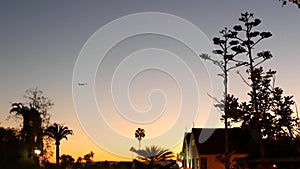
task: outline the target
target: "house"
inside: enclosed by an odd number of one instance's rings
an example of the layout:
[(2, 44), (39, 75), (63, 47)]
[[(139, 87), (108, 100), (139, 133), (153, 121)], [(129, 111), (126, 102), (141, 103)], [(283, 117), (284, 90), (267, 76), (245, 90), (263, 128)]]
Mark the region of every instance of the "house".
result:
[[(189, 133), (185, 133), (182, 150), (186, 155), (183, 164), (183, 168), (204, 169), (220, 169), (225, 168), (223, 163), (224, 159), (225, 145), (225, 129), (219, 128), (192, 128), (192, 131)], [(232, 166), (235, 165), (236, 159), (248, 156), (251, 151), (253, 143), (253, 136), (246, 128), (246, 130), (239, 128), (229, 128), (228, 131), (229, 145), (230, 161)]]

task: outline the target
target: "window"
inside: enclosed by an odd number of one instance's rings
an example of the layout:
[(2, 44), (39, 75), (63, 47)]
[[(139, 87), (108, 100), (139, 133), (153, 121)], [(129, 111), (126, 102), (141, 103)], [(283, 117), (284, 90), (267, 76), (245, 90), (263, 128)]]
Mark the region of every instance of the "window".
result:
[(205, 157), (201, 157), (200, 169), (207, 169), (207, 158)]

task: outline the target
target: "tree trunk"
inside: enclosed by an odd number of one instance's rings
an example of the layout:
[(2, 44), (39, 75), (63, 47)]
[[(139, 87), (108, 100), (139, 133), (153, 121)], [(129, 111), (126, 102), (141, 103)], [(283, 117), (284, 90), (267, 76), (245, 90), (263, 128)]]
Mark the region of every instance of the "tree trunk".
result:
[(59, 147), (60, 143), (58, 143), (60, 142), (56, 143), (56, 166), (59, 166)]
[(139, 139), (139, 151), (140, 149), (141, 143), (141, 139)]
[(155, 169), (155, 165), (154, 160), (151, 160), (151, 164), (149, 165), (151, 165), (151, 169)]
[(227, 120), (227, 116), (225, 122), (226, 122), (225, 129), (225, 169), (229, 169), (230, 167), (230, 163), (229, 152), (229, 148), (228, 135), (228, 131)]
[(230, 167), (230, 159), (228, 155), (229, 155), (229, 142), (228, 138), (229, 140), (228, 136), (229, 138), (228, 133), (228, 109), (227, 94), (227, 87), (225, 93), (226, 94), (225, 99), (225, 107), (224, 111), (225, 117), (224, 124), (225, 122), (225, 156), (224, 154), (225, 158), (225, 169), (229, 169)]
[[(228, 71), (226, 58), (223, 59), (225, 60), (224, 67), (224, 96), (225, 94), (224, 99), (224, 115), (225, 133), (225, 169), (229, 169), (230, 165), (230, 160), (228, 156), (229, 154), (229, 148), (228, 131), (228, 114), (229, 108), (227, 96), (228, 94)], [(227, 55), (227, 46), (225, 49), (225, 55)]]
[(262, 140), (260, 140), (260, 147), (261, 159), (262, 167), (263, 169), (267, 167), (265, 156), (265, 148), (264, 144)]

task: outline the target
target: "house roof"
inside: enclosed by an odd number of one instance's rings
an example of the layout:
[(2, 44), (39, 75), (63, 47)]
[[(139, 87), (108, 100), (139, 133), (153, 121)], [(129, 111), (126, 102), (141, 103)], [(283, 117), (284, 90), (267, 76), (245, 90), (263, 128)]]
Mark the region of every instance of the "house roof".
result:
[(191, 133), (186, 133), (185, 138), (188, 143), (190, 142)]
[(189, 146), (191, 135), (191, 133), (186, 132), (185, 135), (183, 143), (182, 151), (185, 151), (187, 145), (188, 146)]
[[(225, 129), (221, 128), (215, 128), (217, 129), (209, 128), (192, 128), (192, 133), (195, 139), (195, 143), (198, 151), (198, 154), (215, 154), (224, 153), (225, 149)], [(246, 130), (239, 128), (230, 128), (229, 130), (228, 128), (229, 149), (229, 153), (233, 151), (235, 151), (235, 153), (249, 153), (251, 149), (251, 142), (253, 142), (253, 139), (251, 139), (251, 135), (249, 131), (250, 130), (244, 129)], [(203, 135), (210, 136), (206, 139), (203, 139)], [(202, 133), (201, 137), (199, 137), (201, 132)]]

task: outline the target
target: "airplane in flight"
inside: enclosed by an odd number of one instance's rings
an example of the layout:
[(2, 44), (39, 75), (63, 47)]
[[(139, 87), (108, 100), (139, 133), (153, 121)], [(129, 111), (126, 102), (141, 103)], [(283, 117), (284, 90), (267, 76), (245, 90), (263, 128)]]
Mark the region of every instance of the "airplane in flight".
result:
[(87, 83), (78, 83), (79, 86), (83, 86), (87, 85)]

